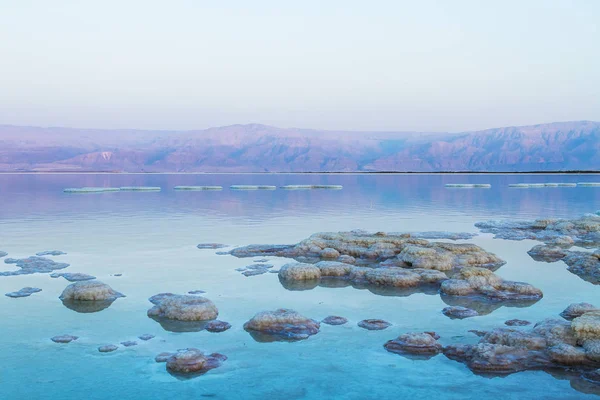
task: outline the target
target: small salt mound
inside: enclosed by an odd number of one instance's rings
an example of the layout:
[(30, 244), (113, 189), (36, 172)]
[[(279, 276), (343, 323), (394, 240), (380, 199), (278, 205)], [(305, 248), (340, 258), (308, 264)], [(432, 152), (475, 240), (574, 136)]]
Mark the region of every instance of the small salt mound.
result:
[(510, 184), (507, 186), (514, 188), (529, 188), (529, 184), (521, 183), (517, 184)]
[(231, 185), (230, 188), (232, 190), (276, 190), (276, 186), (266, 185)]
[(491, 188), (491, 184), (446, 184), (445, 187), (450, 188)]
[(577, 187), (577, 183), (558, 183), (558, 186), (561, 187)]
[(120, 191), (120, 189), (118, 188), (104, 187), (83, 187), (81, 188), (68, 188), (64, 189), (65, 194), (66, 193), (94, 193), (109, 192), (113, 192)]
[(154, 187), (136, 186), (129, 186), (125, 187), (120, 187), (120, 191), (159, 191), (162, 189), (159, 187)]
[(544, 183), (544, 186), (547, 187), (558, 187), (558, 183)]
[(579, 181), (578, 186), (589, 187), (600, 187), (600, 182), (580, 182)]
[(224, 188), (221, 186), (177, 186), (173, 188), (175, 189), (173, 190), (184, 191), (196, 191), (217, 190), (221, 190)]

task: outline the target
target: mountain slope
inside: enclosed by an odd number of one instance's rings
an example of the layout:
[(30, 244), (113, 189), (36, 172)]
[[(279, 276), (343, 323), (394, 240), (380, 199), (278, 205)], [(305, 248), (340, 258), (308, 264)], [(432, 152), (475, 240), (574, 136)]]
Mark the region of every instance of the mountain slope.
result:
[(579, 121), (492, 129), (484, 131), (457, 133), (377, 132), (356, 132), (285, 129), (256, 124), (227, 126), (198, 131), (166, 131), (110, 130), (0, 126), (0, 171), (103, 171), (148, 172), (214, 172), (401, 171), (518, 171), (541, 170), (600, 170), (600, 122)]

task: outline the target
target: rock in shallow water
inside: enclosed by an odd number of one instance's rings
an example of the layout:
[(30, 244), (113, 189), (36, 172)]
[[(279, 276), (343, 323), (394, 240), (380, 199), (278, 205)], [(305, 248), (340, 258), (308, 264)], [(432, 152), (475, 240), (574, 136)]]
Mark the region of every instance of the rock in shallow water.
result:
[(49, 251), (44, 251), (36, 253), (36, 256), (51, 256), (66, 255), (67, 253), (62, 251), (56, 250), (51, 250)]
[(212, 301), (202, 296), (180, 295), (169, 293), (162, 293), (151, 297), (149, 301), (155, 305), (147, 312), (148, 316), (153, 317), (162, 318), (180, 321), (205, 321), (214, 319), (218, 316), (218, 312), (217, 308)]
[(600, 312), (594, 311), (584, 314), (570, 322), (557, 319), (546, 319), (536, 324), (531, 330), (518, 330), (510, 328), (496, 328), (486, 333), (477, 345), (460, 344), (445, 346), (444, 353), (447, 357), (464, 363), (473, 371), (479, 373), (508, 374), (520, 371), (541, 369), (546, 370), (564, 369), (581, 373), (587, 371), (600, 363)]
[(505, 321), (505, 325), (510, 326), (526, 326), (531, 325), (531, 322), (525, 320), (517, 319), (513, 319)]
[(8, 255), (8, 253), (3, 251), (0, 251), (0, 258), (2, 258)]
[(125, 342), (121, 342), (121, 346), (122, 345), (125, 347), (129, 347), (136, 346), (138, 343), (135, 341), (123, 341)]
[(217, 333), (222, 332), (223, 332), (231, 328), (231, 324), (227, 322), (218, 320), (213, 320), (215, 321), (211, 321), (207, 324), (205, 329), (209, 332)]
[(56, 343), (69, 343), (78, 339), (78, 337), (77, 336), (69, 335), (58, 335), (60, 336), (55, 336), (51, 338), (52, 341)]
[(600, 309), (590, 303), (586, 303), (582, 302), (583, 303), (572, 303), (563, 311), (560, 314), (562, 317), (568, 320), (571, 320), (580, 316), (587, 312), (594, 311), (600, 311)]
[(144, 341), (147, 341), (153, 339), (155, 336), (151, 334), (143, 334), (139, 336), (138, 337), (138, 338)]
[(49, 277), (56, 278), (62, 277), (71, 282), (84, 281), (96, 279), (96, 277), (94, 276), (83, 273), (52, 273)]
[(125, 297), (124, 295), (114, 290), (108, 285), (99, 281), (79, 281), (81, 282), (76, 282), (69, 285), (65, 288), (60, 297), (61, 300), (69, 301), (113, 301), (118, 298)]
[(208, 355), (195, 348), (188, 348), (179, 350), (166, 359), (166, 367), (167, 371), (176, 376), (183, 378), (189, 378), (201, 375), (212, 369), (216, 368), (222, 365), (223, 362), (227, 360), (227, 356), (217, 353), (215, 353)]
[(199, 249), (218, 249), (228, 247), (227, 245), (218, 243), (200, 243), (202, 244), (198, 244), (197, 247)]
[(427, 358), (436, 355), (442, 351), (442, 346), (437, 340), (436, 336), (430, 332), (424, 332), (422, 333), (408, 333), (401, 335), (395, 339), (386, 342), (384, 346), (387, 351), (403, 355), (409, 354), (407, 355), (423, 356)]
[(306, 339), (310, 336), (319, 332), (320, 326), (319, 322), (303, 316), (294, 310), (286, 309), (279, 309), (274, 311), (265, 311), (257, 313), (254, 317), (244, 324), (244, 329), (250, 333), (254, 339), (261, 342), (278, 341), (292, 341)]
[(469, 308), (458, 306), (451, 306), (449, 307), (445, 307), (442, 311), (443, 314), (453, 319), (463, 319), (478, 316), (479, 314), (477, 311)]
[(440, 291), (443, 295), (454, 296), (467, 296), (480, 297), (485, 299), (494, 301), (535, 300), (542, 298), (543, 294), (540, 290), (527, 283), (510, 281), (504, 280), (487, 269), (472, 267), (467, 267), (460, 270), (453, 279), (447, 280), (441, 283)]
[(109, 307), (117, 298), (126, 296), (114, 290), (108, 285), (102, 282), (93, 280), (79, 281), (68, 285), (59, 297), (66, 307), (80, 313), (92, 313), (101, 311)]
[(37, 293), (42, 291), (42, 289), (31, 287), (26, 287), (14, 292), (6, 293), (5, 296), (13, 298), (27, 297), (34, 293)]
[(328, 325), (334, 325), (334, 326), (346, 324), (349, 321), (345, 318), (340, 316), (329, 316), (325, 318), (321, 321), (321, 322)]
[(205, 291), (201, 290), (191, 290), (193, 291), (189, 291), (188, 294), (194, 295), (201, 294), (207, 293)]
[(112, 352), (118, 349), (118, 346), (110, 344), (109, 345), (105, 345), (98, 347), (98, 351), (102, 353), (105, 353)]
[(371, 330), (382, 330), (386, 329), (392, 325), (392, 324), (386, 321), (379, 319), (366, 319), (358, 322), (358, 326), (364, 329)]
[(5, 263), (10, 264), (14, 264), (20, 269), (15, 271), (8, 271), (0, 272), (0, 276), (8, 276), (23, 275), (37, 273), (48, 273), (57, 270), (66, 268), (70, 265), (66, 263), (58, 263), (50, 259), (42, 257), (33, 256), (23, 259), (13, 259), (9, 258), (5, 259)]

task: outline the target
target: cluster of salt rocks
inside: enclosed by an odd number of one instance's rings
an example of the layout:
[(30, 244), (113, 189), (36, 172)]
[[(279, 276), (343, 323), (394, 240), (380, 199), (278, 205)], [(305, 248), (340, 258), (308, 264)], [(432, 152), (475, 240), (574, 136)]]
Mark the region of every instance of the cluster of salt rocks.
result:
[[(552, 262), (562, 260), (568, 265), (568, 270), (585, 280), (594, 284), (600, 284), (600, 211), (595, 214), (586, 214), (579, 218), (573, 219), (541, 219), (530, 221), (488, 221), (475, 224), (481, 231), (495, 234), (496, 238), (511, 240), (521, 240), (528, 239), (541, 241), (545, 244), (535, 246), (528, 252), (532, 258), (538, 261)], [(596, 252), (570, 251), (571, 246), (576, 246), (590, 249), (597, 248)]]
[(59, 263), (46, 257), (32, 256), (21, 259), (7, 258), (3, 261), (7, 264), (13, 264), (20, 269), (17, 270), (0, 272), (0, 276), (7, 276), (24, 275), (38, 273), (47, 273), (69, 267), (69, 263)]

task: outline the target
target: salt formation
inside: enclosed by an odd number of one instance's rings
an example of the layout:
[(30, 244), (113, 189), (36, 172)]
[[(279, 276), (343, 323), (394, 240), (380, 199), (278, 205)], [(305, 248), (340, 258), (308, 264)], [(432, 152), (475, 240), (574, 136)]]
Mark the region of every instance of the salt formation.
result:
[(301, 340), (306, 338), (319, 332), (320, 324), (316, 321), (303, 316), (294, 310), (286, 309), (280, 309), (273, 311), (265, 311), (257, 313), (254, 317), (244, 324), (244, 329), (250, 333), (256, 341), (276, 341), (280, 340), (287, 341)]

